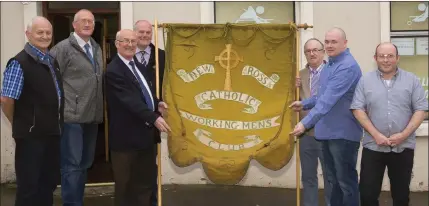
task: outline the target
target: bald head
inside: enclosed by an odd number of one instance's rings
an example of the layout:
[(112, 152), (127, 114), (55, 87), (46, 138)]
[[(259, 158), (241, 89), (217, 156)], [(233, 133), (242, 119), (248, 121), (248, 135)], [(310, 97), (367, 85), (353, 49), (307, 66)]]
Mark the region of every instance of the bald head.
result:
[(390, 50), (390, 52), (395, 54), (398, 55), (399, 55), (397, 47), (393, 43), (389, 42), (382, 42), (384, 43), (380, 43), (376, 48), (375, 53), (376, 56), (379, 53), (378, 50)]
[(334, 57), (339, 55), (347, 49), (347, 42), (346, 35), (343, 29), (342, 29), (338, 27), (333, 27), (326, 32), (325, 37), (325, 46), (326, 54), (331, 57)]
[(119, 54), (123, 57), (128, 60), (132, 60), (133, 56), (135, 55), (137, 42), (137, 37), (136, 33), (132, 30), (128, 29), (124, 29), (117, 32), (116, 36), (116, 40), (115, 44)]
[(26, 32), (25, 32), (28, 39), (29, 43), (43, 52), (46, 52), (52, 40), (52, 26), (50, 22), (44, 17), (38, 16), (36, 16), (28, 23)]
[(140, 50), (143, 50), (149, 46), (151, 42), (152, 38), (152, 25), (149, 21), (145, 20), (140, 20), (136, 22), (134, 26), (134, 31), (136, 32), (139, 42), (138, 40), (138, 45), (137, 45)]
[(376, 47), (374, 58), (377, 63), (378, 67), (378, 70), (384, 74), (387, 79), (395, 73), (397, 69), (397, 65), (399, 60), (399, 57), (397, 47), (393, 44), (389, 42), (383, 42)]
[(335, 33), (335, 34), (340, 36), (343, 40), (347, 40), (345, 31), (342, 29), (338, 27), (334, 27), (330, 29), (326, 32), (329, 33)]

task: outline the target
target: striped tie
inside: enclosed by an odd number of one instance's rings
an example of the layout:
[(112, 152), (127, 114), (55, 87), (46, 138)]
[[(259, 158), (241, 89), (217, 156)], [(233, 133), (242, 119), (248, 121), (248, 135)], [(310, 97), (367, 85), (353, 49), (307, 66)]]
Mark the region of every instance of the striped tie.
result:
[(141, 51), (141, 57), (140, 61), (145, 67), (147, 63), (144, 57), (144, 55), (146, 52), (145, 51)]
[(320, 74), (317, 70), (310, 70), (312, 75), (311, 79), (311, 83), (310, 88), (311, 96), (316, 95), (318, 90), (318, 85)]

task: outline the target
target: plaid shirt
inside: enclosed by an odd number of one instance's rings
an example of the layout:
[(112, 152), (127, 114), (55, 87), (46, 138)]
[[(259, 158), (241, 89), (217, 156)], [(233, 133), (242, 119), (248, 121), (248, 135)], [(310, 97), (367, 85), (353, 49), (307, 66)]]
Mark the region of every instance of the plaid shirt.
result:
[[(12, 98), (18, 100), (21, 94), (24, 83), (24, 77), (23, 72), (21, 66), (17, 60), (13, 60), (6, 68), (4, 72), (4, 78), (2, 92), (1, 96)], [(61, 92), (59, 88), (58, 82), (55, 75), (54, 69), (51, 63), (52, 59), (47, 51), (46, 54), (41, 51), (35, 47), (33, 45), (29, 44), (33, 51), (41, 61), (47, 61), (52, 76), (55, 81), (55, 85), (57, 92), (59, 103), (60, 106), (61, 98)]]

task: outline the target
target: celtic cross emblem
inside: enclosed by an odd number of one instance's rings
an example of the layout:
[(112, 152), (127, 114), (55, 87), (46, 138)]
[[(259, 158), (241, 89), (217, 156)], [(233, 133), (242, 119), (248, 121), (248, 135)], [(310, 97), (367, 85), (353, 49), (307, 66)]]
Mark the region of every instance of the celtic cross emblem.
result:
[(239, 57), (238, 53), (234, 50), (231, 49), (232, 45), (230, 44), (226, 44), (226, 49), (223, 50), (220, 54), (220, 55), (215, 57), (215, 61), (219, 61), (220, 66), (226, 70), (226, 74), (224, 86), (224, 90), (227, 91), (232, 91), (231, 80), (231, 69), (235, 68), (239, 63), (239, 62), (243, 62), (243, 58)]

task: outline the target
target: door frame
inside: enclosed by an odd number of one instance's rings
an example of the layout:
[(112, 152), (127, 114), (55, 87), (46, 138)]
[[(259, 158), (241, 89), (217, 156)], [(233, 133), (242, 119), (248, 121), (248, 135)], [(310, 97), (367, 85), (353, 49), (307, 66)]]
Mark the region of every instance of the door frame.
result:
[[(42, 3), (42, 14), (45, 18), (49, 19), (49, 17), (53, 14), (73, 14), (77, 13), (77, 12), (82, 9), (75, 8), (65, 9), (49, 9), (48, 6), (48, 2), (44, 1)], [(121, 2), (119, 2), (119, 8), (115, 9), (107, 8), (97, 8), (87, 9), (89, 10), (95, 15), (99, 14), (104, 15), (109, 14), (118, 16), (118, 28), (121, 29)], [(108, 125), (107, 112), (107, 108), (104, 106), (104, 127), (105, 132), (104, 136), (105, 140), (106, 161), (108, 161), (109, 152), (108, 147)], [(106, 182), (102, 183), (86, 183), (85, 186), (107, 186), (114, 185), (114, 182)], [(106, 62), (105, 45), (103, 45), (103, 69), (106, 70)], [(105, 105), (106, 105), (106, 100), (104, 98), (104, 104)], [(100, 43), (104, 43), (104, 40), (103, 42)]]

